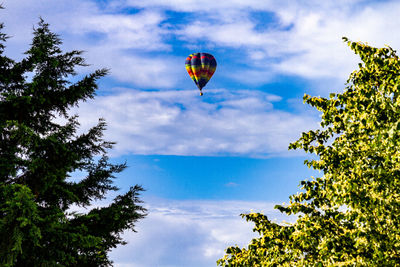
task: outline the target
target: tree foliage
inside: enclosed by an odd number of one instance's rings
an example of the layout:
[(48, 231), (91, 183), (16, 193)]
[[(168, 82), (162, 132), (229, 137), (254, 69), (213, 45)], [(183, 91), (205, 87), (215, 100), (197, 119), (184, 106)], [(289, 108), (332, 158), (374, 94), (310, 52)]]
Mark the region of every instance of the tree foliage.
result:
[(265, 215), (257, 213), (241, 215), (256, 224), (254, 229), (261, 237), (253, 239), (247, 248), (231, 247), (227, 249), (225, 257), (217, 262), (221, 266), (400, 266), (400, 191), (400, 60), (391, 47), (377, 48), (343, 38), (349, 46), (363, 61), (359, 65), (359, 69), (350, 74), (344, 93), (330, 94), (329, 98), (304, 96), (304, 101), (322, 112), (321, 129), (304, 132), (299, 140), (289, 145), (289, 149), (302, 149), (308, 153), (315, 153), (318, 159), (305, 161), (306, 166), (323, 172), (322, 177), (301, 181), (301, 192), (291, 196), (289, 205), (276, 205), (277, 210), (289, 215), (294, 214), (298, 216), (296, 222), (284, 225), (271, 222)]
[[(98, 79), (107, 74), (107, 69), (100, 69), (76, 82), (68, 81), (76, 74), (74, 70), (77, 66), (86, 66), (80, 51), (62, 52), (60, 38), (49, 30), (48, 24), (41, 20), (34, 32), (33, 40), (25, 58), (18, 62), (4, 56), (6, 34), (0, 33), (0, 237), (0, 266), (106, 266), (111, 264), (107, 254), (111, 249), (124, 242), (120, 235), (125, 229), (133, 229), (135, 222), (145, 216), (146, 211), (141, 205), (138, 196), (142, 188), (136, 185), (130, 188), (128, 192), (115, 198), (108, 207), (94, 208), (86, 213), (71, 212), (71, 207), (89, 207), (94, 200), (103, 199), (108, 191), (117, 189), (113, 184), (113, 178), (127, 166), (123, 164), (111, 164), (107, 157), (107, 149), (112, 148), (113, 143), (102, 140), (102, 134), (106, 126), (104, 120), (100, 119), (98, 124), (85, 133), (77, 134), (78, 124), (77, 117), (68, 115), (68, 110), (80, 102), (94, 97)], [(81, 180), (71, 179), (71, 174), (77, 170), (85, 175)], [(65, 117), (66, 123), (57, 123), (55, 117)]]

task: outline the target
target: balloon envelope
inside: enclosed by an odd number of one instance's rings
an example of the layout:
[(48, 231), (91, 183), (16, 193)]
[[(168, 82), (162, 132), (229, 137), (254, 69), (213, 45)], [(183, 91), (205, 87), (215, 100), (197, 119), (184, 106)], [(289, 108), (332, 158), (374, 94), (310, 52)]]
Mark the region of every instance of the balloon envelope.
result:
[(185, 64), (186, 70), (201, 92), (202, 89), (207, 83), (215, 72), (217, 64), (215, 58), (211, 54), (205, 53), (193, 53), (187, 57)]

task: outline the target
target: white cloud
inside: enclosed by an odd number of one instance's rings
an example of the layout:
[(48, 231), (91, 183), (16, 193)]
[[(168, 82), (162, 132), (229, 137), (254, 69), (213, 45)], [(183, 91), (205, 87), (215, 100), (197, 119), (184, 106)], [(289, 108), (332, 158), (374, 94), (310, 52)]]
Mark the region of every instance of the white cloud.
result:
[[(25, 0), (14, 1), (5, 0), (2, 19), (6, 24), (6, 31), (14, 37), (9, 41), (10, 50), (20, 56), (30, 41), (32, 27), (41, 15), (63, 37), (68, 48), (83, 49), (87, 51), (88, 62), (96, 68), (105, 66), (112, 69), (112, 78), (141, 87), (152, 88), (175, 88), (179, 86), (183, 72), (170, 71), (178, 67), (178, 60), (174, 60), (171, 67), (164, 58), (171, 58), (175, 44), (171, 40), (179, 38), (184, 41), (181, 45), (188, 47), (202, 47), (198, 42), (206, 40), (207, 46), (216, 49), (236, 49), (237, 59), (228, 69), (219, 69), (219, 75), (236, 79), (249, 84), (263, 84), (282, 74), (296, 75), (310, 79), (337, 79), (342, 85), (358, 60), (340, 39), (343, 36), (381, 46), (387, 43), (395, 48), (400, 46), (400, 40), (397, 34), (400, 22), (397, 18), (400, 3), (394, 1), (376, 2), (356, 0), (326, 1), (259, 1), (255, 0), (247, 1), (238, 0), (222, 1), (207, 0), (203, 1), (187, 0), (140, 0), (114, 1), (107, 3), (85, 0), (60, 1), (40, 0), (34, 2)], [(185, 12), (175, 16), (186, 16), (187, 20), (177, 21), (176, 25), (167, 20), (172, 16), (167, 11)], [(129, 15), (126, 8), (140, 8), (138, 12)], [(251, 79), (242, 80), (244, 74), (253, 75)], [(254, 17), (254, 12), (260, 12), (262, 16)], [(240, 69), (242, 65), (246, 64), (246, 70)], [(150, 51), (158, 54), (145, 54)], [(157, 80), (153, 77), (164, 77)]]
[(182, 35), (182, 38), (188, 40), (199, 40), (203, 38), (206, 38), (215, 43), (221, 46), (236, 47), (234, 48), (241, 47), (264, 46), (275, 42), (275, 40), (271, 40), (270, 34), (266, 33), (259, 33), (253, 29), (255, 25), (246, 18), (243, 18), (230, 23), (220, 24), (210, 22), (196, 21), (194, 23), (187, 26), (180, 33), (178, 30), (178, 34)]
[(115, 49), (139, 49), (147, 51), (158, 50), (168, 50), (169, 46), (162, 39), (162, 35), (167, 32), (159, 25), (166, 18), (158, 12), (150, 11), (144, 11), (133, 15), (111, 14), (94, 14), (90, 16), (78, 17), (72, 21), (72, 25), (69, 29), (78, 35), (82, 35), (97, 33), (105, 36), (98, 43), (101, 47), (105, 47)]
[(197, 0), (150, 0), (146, 1), (136, 0), (128, 0), (125, 2), (129, 5), (137, 7), (148, 8), (161, 7), (174, 10), (186, 12), (218, 12), (223, 10), (242, 9), (247, 8), (266, 9), (274, 1), (268, 1), (246, 0), (247, 1), (239, 0), (222, 1), (208, 0), (199, 1)]
[(110, 76), (120, 81), (133, 84), (139, 87), (160, 89), (165, 88), (170, 88), (177, 85), (177, 83), (187, 76), (186, 70), (182, 66), (182, 59), (174, 56), (160, 55), (150, 58), (138, 53), (127, 54), (116, 49), (100, 47), (102, 48), (93, 48), (86, 54), (88, 62), (96, 62), (96, 66), (92, 65), (91, 68), (93, 70), (100, 67), (106, 67), (110, 69)]
[(157, 266), (161, 267), (172, 266), (176, 267), (181, 266), (204, 267), (216, 265), (216, 260), (222, 257), (225, 249), (229, 246), (237, 245), (244, 248), (257, 234), (252, 231), (254, 224), (246, 221), (239, 216), (241, 213), (258, 212), (264, 213), (272, 220), (279, 222), (284, 220), (289, 221), (293, 220), (273, 209), (275, 203), (234, 201), (190, 201), (186, 200), (178, 201), (159, 199), (151, 201), (148, 205), (149, 215), (138, 223), (136, 229), (138, 233), (126, 232), (123, 237), (128, 241), (128, 245), (117, 247), (110, 255), (115, 262), (115, 266), (127, 266), (138, 267)]
[(7, 42), (12, 53), (24, 52), (24, 50), (18, 51), (14, 47), (15, 45), (26, 47), (31, 43), (32, 33), (32, 29), (38, 22), (40, 16), (47, 22), (51, 24), (51, 28), (59, 33), (62, 31), (70, 32), (72, 23), (76, 19), (92, 14), (97, 14), (101, 11), (96, 6), (95, 2), (87, 0), (51, 1), (52, 0), (38, 0), (34, 1), (26, 0), (19, 0), (17, 1), (11, 0), (2, 1), (3, 10), (0, 10), (1, 18), (1, 22), (4, 22), (5, 26), (4, 32), (8, 34), (12, 37)]
[(133, 90), (126, 90), (118, 94), (110, 96), (98, 96), (95, 100), (87, 102), (81, 104), (79, 109), (71, 111), (79, 114), (83, 129), (87, 129), (90, 125), (94, 125), (99, 117), (104, 117), (109, 125), (105, 138), (118, 142), (112, 153), (121, 154), (133, 153), (138, 154), (189, 155), (235, 155), (261, 157), (287, 154), (287, 149), (289, 142), (295, 141), (304, 130), (317, 127), (317, 123), (314, 118), (303, 114), (293, 114), (273, 108), (273, 101), (279, 101), (280, 97), (258, 91), (243, 90), (231, 91), (224, 89), (217, 90), (206, 90), (201, 98), (196, 90), (172, 91), (154, 91), (148, 92)]
[[(103, 11), (94, 1), (58, 1), (42, 0), (35, 2), (22, 0), (18, 1), (7, 1), (3, 6), (7, 9), (2, 10), (2, 20), (5, 24), (5, 32), (12, 37), (7, 42), (7, 54), (16, 59), (21, 58), (31, 42), (32, 34), (32, 28), (37, 24), (40, 15), (50, 26), (51, 30), (59, 34), (64, 43), (65, 50), (85, 50), (84, 56), (91, 65), (90, 70), (105, 67), (111, 69), (111, 76), (117, 80), (146, 88), (170, 88), (176, 86), (183, 75), (187, 75), (184, 70), (180, 72), (184, 59), (177, 58), (167, 53), (172, 48), (164, 39), (164, 35), (169, 31), (160, 24), (165, 18), (162, 12), (144, 10), (133, 14), (120, 14), (110, 13), (106, 7)], [(158, 51), (157, 55), (149, 55), (145, 53)], [(88, 71), (88, 69), (80, 69), (80, 71)]]
[[(196, 41), (205, 40), (216, 49), (234, 49), (233, 62), (219, 64), (218, 76), (239, 80), (243, 85), (257, 85), (267, 83), (283, 73), (316, 80), (312, 84), (321, 84), (321, 79), (329, 82), (330, 86), (319, 86), (332, 92), (335, 82), (343, 84), (354, 65), (357, 57), (339, 40), (342, 35), (380, 45), (387, 43), (395, 47), (400, 45), (400, 40), (395, 33), (400, 26), (396, 12), (400, 7), (400, 3), (392, 2), (364, 4), (360, 1), (285, 1), (281, 2), (271, 1), (187, 1), (177, 0), (119, 1), (109, 4), (86, 0), (59, 1), (41, 0), (34, 3), (26, 0), (14, 1), (5, 1), (4, 19), (7, 32), (14, 37), (10, 39), (9, 48), (15, 53), (25, 44), (29, 43), (31, 28), (41, 14), (64, 39), (66, 47), (86, 50), (87, 61), (92, 64), (91, 69), (106, 67), (111, 68), (111, 77), (118, 81), (131, 84), (134, 88), (171, 89), (165, 92), (132, 90), (106, 97), (102, 96), (81, 105), (80, 113), (85, 126), (92, 124), (102, 115), (109, 122), (108, 139), (117, 141), (116, 153), (195, 155), (235, 155), (264, 156), (281, 155), (286, 152), (288, 143), (296, 139), (302, 131), (316, 127), (316, 118), (274, 109), (272, 96), (258, 91), (253, 93), (249, 90), (206, 90), (206, 96), (200, 99), (194, 90), (182, 90), (183, 79), (189, 80), (183, 66), (183, 59), (174, 50), (172, 39), (181, 38), (184, 45), (196, 45)], [(187, 17), (191, 20), (179, 20), (171, 27), (169, 19), (171, 10), (179, 12), (194, 12), (177, 14)], [(131, 14), (123, 9), (131, 6), (141, 8)], [(262, 12), (261, 19), (251, 17), (254, 11)], [(261, 24), (263, 15), (272, 22)]]
[[(274, 76), (282, 74), (290, 74), (312, 79), (327, 78), (336, 78), (343, 83), (354, 68), (358, 59), (341, 40), (341, 36), (346, 36), (356, 41), (370, 42), (374, 45), (381, 46), (385, 44), (390, 44), (395, 47), (400, 45), (400, 40), (396, 32), (400, 26), (400, 22), (396, 18), (400, 4), (395, 1), (370, 3), (363, 4), (362, 1), (307, 1), (293, 1), (281, 3), (277, 5), (270, 3), (259, 4), (252, 2), (242, 1), (241, 4), (234, 5), (230, 2), (224, 2), (224, 9), (210, 2), (204, 5), (214, 7), (217, 14), (233, 9), (241, 10), (242, 14), (233, 21), (208, 21), (201, 17), (176, 32), (184, 39), (194, 43), (198, 40), (207, 39), (218, 47), (244, 48), (248, 54), (247, 60), (249, 71), (268, 72)], [(271, 27), (257, 29), (257, 21), (250, 18), (253, 10), (273, 12), (275, 20)], [(164, 1), (150, 1), (149, 5), (165, 5)], [(172, 1), (170, 8), (174, 8), (176, 2)], [(206, 12), (209, 7), (203, 7), (202, 11)], [(242, 76), (236, 74), (231, 76), (241, 78)], [(269, 59), (278, 59), (275, 63)], [(255, 66), (256, 70), (251, 70), (251, 66)], [(195, 6), (200, 10), (201, 5)], [(187, 8), (192, 5), (188, 3)], [(264, 78), (264, 82), (269, 80)]]

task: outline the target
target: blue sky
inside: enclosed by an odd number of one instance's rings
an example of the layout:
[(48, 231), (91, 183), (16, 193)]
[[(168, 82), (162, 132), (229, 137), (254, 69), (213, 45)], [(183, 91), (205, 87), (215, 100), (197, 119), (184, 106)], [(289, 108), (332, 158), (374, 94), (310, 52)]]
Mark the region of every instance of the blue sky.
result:
[[(333, 1), (301, 0), (282, 1), (262, 0), (122, 0), (106, 1), (84, 0), (4, 0), (0, 18), (5, 24), (5, 32), (11, 36), (7, 43), (7, 55), (20, 60), (32, 39), (32, 28), (42, 17), (63, 40), (63, 50), (84, 50), (89, 67), (78, 69), (80, 77), (103, 66), (111, 69), (111, 74), (100, 81), (97, 97), (71, 110), (71, 114), (79, 114), (83, 131), (96, 124), (98, 117), (104, 117), (109, 125), (104, 137), (118, 143), (110, 153), (112, 162), (127, 162), (129, 168), (118, 176), (116, 183), (125, 192), (130, 185), (141, 184), (146, 190), (142, 197), (150, 213), (147, 218), (137, 224), (137, 233), (126, 231), (125, 236), (129, 244), (112, 251), (111, 256), (117, 266), (215, 266), (215, 261), (222, 256), (226, 246), (237, 244), (244, 247), (253, 235), (250, 225), (238, 216), (241, 212), (262, 211), (277, 221), (290, 220), (272, 209), (275, 204), (287, 201), (290, 194), (297, 192), (300, 180), (319, 174), (307, 169), (302, 163), (307, 156), (298, 151), (287, 151), (288, 144), (296, 140), (304, 130), (319, 128), (319, 113), (301, 103), (304, 93), (326, 96), (331, 92), (342, 92), (348, 76), (357, 66), (358, 59), (342, 41), (341, 36), (378, 46), (389, 45), (396, 49), (400, 46), (398, 13), (400, 9), (399, 1), (337, 0)], [(193, 52), (207, 52), (214, 55), (218, 63), (217, 70), (200, 97), (198, 90), (186, 72), (184, 65), (186, 57)], [(95, 205), (107, 205), (107, 199)]]

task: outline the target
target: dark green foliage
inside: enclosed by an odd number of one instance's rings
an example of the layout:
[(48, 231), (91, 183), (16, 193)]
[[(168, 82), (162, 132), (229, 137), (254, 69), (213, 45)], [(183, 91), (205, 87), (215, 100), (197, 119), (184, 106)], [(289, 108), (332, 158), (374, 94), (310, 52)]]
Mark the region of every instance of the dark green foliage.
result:
[[(107, 69), (98, 70), (75, 83), (68, 82), (68, 78), (75, 74), (74, 67), (86, 66), (79, 50), (65, 53), (60, 50), (61, 41), (58, 36), (50, 31), (48, 25), (41, 20), (34, 32), (34, 37), (30, 48), (22, 61), (16, 62), (3, 55), (7, 35), (0, 34), (0, 233), (0, 266), (104, 266), (111, 265), (106, 253), (119, 244), (125, 244), (119, 235), (126, 229), (133, 229), (135, 222), (145, 216), (146, 210), (140, 206), (138, 195), (143, 188), (136, 185), (125, 194), (118, 197), (107, 207), (93, 209), (86, 214), (68, 212), (72, 206), (88, 207), (94, 200), (102, 199), (108, 191), (118, 189), (111, 184), (115, 174), (121, 172), (127, 165), (109, 163), (105, 152), (114, 144), (101, 139), (106, 126), (102, 119), (86, 133), (78, 135), (76, 131), (79, 125), (75, 116), (69, 116), (66, 111), (79, 102), (94, 97), (98, 79), (107, 74)], [(82, 180), (74, 182), (68, 179), (73, 171), (82, 171), (86, 176)], [(64, 117), (67, 121), (63, 126), (53, 120), (58, 116)]]

